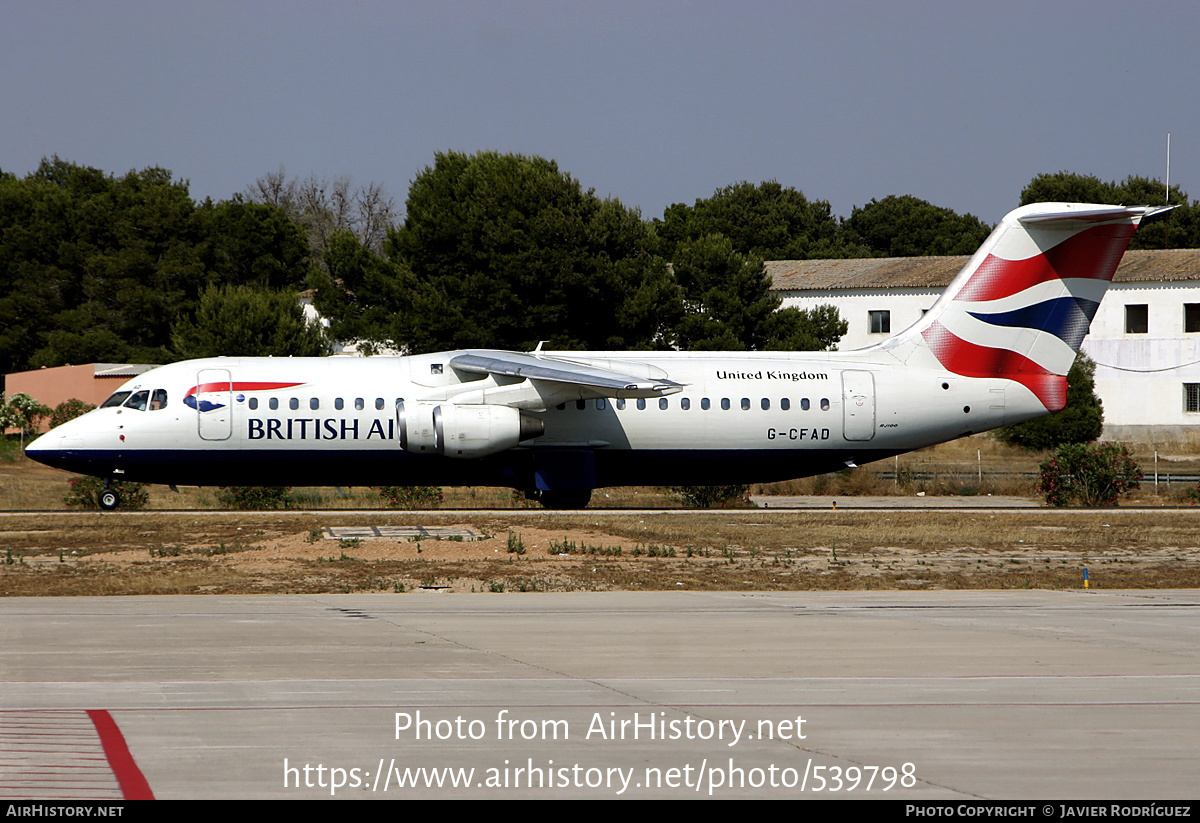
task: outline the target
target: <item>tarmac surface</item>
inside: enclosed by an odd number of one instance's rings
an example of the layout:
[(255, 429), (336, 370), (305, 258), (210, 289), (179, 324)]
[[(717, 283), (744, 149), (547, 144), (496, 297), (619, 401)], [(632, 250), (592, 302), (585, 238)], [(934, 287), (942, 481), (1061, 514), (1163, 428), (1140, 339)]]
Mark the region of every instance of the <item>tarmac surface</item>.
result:
[(6, 798), (157, 798), (768, 797), (932, 799), (1194, 799), (1200, 769), (1200, 591), (1005, 592), (402, 594), (209, 597), (17, 598), (0, 600), (0, 795)]

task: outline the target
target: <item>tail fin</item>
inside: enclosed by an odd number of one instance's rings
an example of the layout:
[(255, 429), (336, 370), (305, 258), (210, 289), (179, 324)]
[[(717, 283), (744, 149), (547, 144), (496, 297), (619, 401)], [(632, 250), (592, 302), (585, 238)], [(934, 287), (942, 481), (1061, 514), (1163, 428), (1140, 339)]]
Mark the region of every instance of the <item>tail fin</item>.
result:
[(1026, 206), (1009, 212), (921, 321), (879, 347), (892, 350), (913, 366), (930, 356), (945, 369), (966, 377), (999, 377), (1013, 380), (1027, 387), (1049, 411), (1060, 410), (1066, 403), (1066, 375), (1127, 246), (1141, 219), (1162, 209), (1084, 204), (1046, 203)]

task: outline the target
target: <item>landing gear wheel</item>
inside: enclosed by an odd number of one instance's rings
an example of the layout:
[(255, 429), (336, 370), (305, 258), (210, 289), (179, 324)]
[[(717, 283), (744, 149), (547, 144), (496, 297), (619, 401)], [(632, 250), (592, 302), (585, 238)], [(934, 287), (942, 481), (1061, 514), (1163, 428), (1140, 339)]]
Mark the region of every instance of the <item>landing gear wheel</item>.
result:
[(118, 492), (114, 489), (106, 488), (101, 490), (98, 496), (98, 502), (101, 509), (107, 511), (111, 511), (117, 509), (120, 504), (120, 497)]
[(583, 490), (542, 490), (537, 497), (545, 509), (585, 509), (590, 500), (591, 489)]

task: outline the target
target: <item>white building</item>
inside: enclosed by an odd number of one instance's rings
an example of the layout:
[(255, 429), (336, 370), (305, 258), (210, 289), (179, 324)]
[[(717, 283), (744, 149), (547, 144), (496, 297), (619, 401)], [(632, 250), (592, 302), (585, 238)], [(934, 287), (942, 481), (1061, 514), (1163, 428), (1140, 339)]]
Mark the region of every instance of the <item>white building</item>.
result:
[[(1106, 438), (1158, 442), (1179, 442), (1200, 439), (1200, 249), (1127, 251), (1093, 321), (1082, 348), (1096, 363), (1096, 390), (1104, 405)], [(970, 257), (946, 257), (786, 261), (771, 261), (765, 264), (785, 307), (809, 309), (821, 304), (834, 304), (849, 327), (838, 348), (845, 351), (877, 343), (915, 322), (933, 303)]]

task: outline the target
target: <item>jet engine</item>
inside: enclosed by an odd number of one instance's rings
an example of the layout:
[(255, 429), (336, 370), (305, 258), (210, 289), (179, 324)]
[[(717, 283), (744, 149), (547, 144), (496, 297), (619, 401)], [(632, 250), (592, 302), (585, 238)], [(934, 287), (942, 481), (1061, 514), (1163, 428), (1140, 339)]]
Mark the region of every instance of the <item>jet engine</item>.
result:
[(415, 453), (436, 454), (457, 458), (475, 458), (494, 454), (517, 446), (520, 442), (541, 436), (544, 432), (544, 421), (526, 412), (508, 406), (492, 405), (457, 405), (444, 402), (420, 401), (398, 401), (396, 410), (397, 426), (401, 448)]

